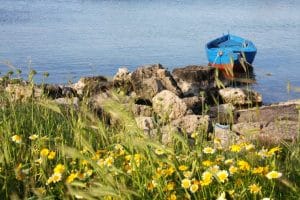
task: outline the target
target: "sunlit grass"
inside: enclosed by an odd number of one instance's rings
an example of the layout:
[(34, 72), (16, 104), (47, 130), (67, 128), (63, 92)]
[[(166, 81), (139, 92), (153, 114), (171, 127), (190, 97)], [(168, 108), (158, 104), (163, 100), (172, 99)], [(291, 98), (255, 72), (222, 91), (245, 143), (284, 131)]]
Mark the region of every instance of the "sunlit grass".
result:
[(172, 142), (169, 146), (162, 145), (161, 141), (149, 139), (137, 126), (132, 114), (128, 112), (128, 108), (123, 103), (124, 97), (114, 92), (112, 99), (103, 103), (103, 108), (106, 114), (114, 118), (114, 124), (108, 125), (94, 113), (90, 109), (84, 97), (78, 108), (59, 106), (43, 97), (37, 99), (30, 98), (23, 101), (15, 101), (6, 93), (1, 90), (0, 101), (0, 187), (0, 197), (4, 199), (14, 198), (27, 199), (261, 199), (265, 198), (276, 199), (299, 199), (300, 185), (300, 142), (287, 143), (274, 147), (264, 147), (254, 143), (238, 142), (229, 146), (223, 146), (218, 138), (213, 138), (209, 141), (205, 140), (207, 133), (199, 132), (192, 133), (192, 137), (195, 142), (192, 145), (187, 137), (176, 132), (170, 133), (172, 137)]

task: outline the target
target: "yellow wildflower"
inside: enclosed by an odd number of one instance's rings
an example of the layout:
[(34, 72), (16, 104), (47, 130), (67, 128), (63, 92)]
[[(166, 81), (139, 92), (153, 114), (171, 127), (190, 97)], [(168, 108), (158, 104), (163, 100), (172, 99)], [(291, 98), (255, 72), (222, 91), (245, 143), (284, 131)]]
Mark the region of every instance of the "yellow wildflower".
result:
[(203, 150), (204, 153), (207, 154), (214, 154), (216, 150), (210, 147), (205, 147)]
[(216, 162), (223, 162), (225, 159), (225, 157), (221, 155), (218, 155), (216, 158)]
[(230, 146), (230, 150), (233, 152), (240, 152), (241, 150), (241, 146), (237, 144), (234, 144)]
[(172, 182), (168, 182), (167, 185), (166, 189), (169, 191), (170, 191), (174, 190), (175, 186), (175, 182), (171, 181)]
[(76, 177), (77, 179), (78, 173), (72, 173), (67, 177), (66, 182), (69, 183), (73, 182)]
[(257, 167), (253, 169), (252, 172), (254, 174), (263, 174), (264, 170), (264, 167)]
[(282, 175), (282, 173), (276, 171), (272, 171), (270, 172), (265, 176), (269, 179), (276, 179), (281, 177)]
[(176, 193), (172, 193), (167, 199), (168, 200), (177, 200), (177, 198)]
[(104, 165), (108, 166), (106, 167), (111, 167), (112, 166), (114, 162), (114, 158), (111, 156), (110, 156), (104, 160)]
[(183, 174), (185, 178), (190, 178), (192, 176), (192, 172), (190, 171), (184, 171)]
[(54, 169), (54, 173), (57, 173), (62, 174), (65, 170), (65, 166), (61, 164), (57, 164), (55, 168)]
[(272, 156), (273, 155), (277, 152), (280, 152), (281, 150), (282, 149), (278, 146), (276, 147), (275, 147), (271, 149), (267, 152), (268, 156)]
[(48, 155), (48, 159), (52, 160), (53, 159), (55, 158), (56, 152), (52, 151), (50, 151), (50, 153)]
[(36, 140), (39, 136), (36, 134), (34, 134), (28, 137), (30, 138), (28, 139), (32, 140)]
[(191, 185), (191, 180), (186, 178), (181, 181), (181, 186), (186, 189), (190, 187)]
[(224, 165), (232, 165), (234, 161), (233, 159), (228, 159), (227, 160), (226, 159), (224, 163), (226, 164)]
[(51, 183), (56, 183), (60, 181), (61, 181), (62, 177), (62, 174), (60, 173), (54, 173), (54, 175), (53, 173), (51, 177), (49, 177), (49, 179), (47, 181), (47, 185)]
[(251, 151), (251, 150), (255, 149), (255, 145), (253, 144), (247, 144), (245, 147), (245, 148), (247, 151)]
[(189, 168), (185, 165), (180, 165), (179, 168), (180, 171), (185, 171)]
[(216, 176), (217, 176), (219, 181), (222, 183), (225, 183), (223, 182), (228, 181), (228, 172), (225, 170), (220, 170), (222, 171), (218, 171), (216, 174)]
[(174, 167), (170, 166), (172, 167), (169, 167), (169, 168), (165, 170), (165, 175), (167, 176), (171, 176), (175, 171)]
[(210, 185), (211, 181), (212, 183), (213, 174), (207, 171), (203, 173), (202, 176), (201, 184), (202, 186), (206, 186)]
[(190, 187), (190, 191), (193, 193), (195, 193), (199, 188), (198, 184), (192, 184)]
[(230, 174), (232, 175), (238, 171), (238, 168), (234, 166), (230, 166), (229, 169)]
[(19, 144), (23, 141), (22, 140), (21, 136), (17, 135), (13, 135), (11, 138), (13, 142), (17, 143), (18, 144)]
[(38, 158), (40, 159), (36, 159), (34, 162), (38, 164), (41, 164), (43, 160), (42, 158)]
[(268, 151), (267, 150), (263, 148), (264, 149), (261, 149), (258, 153), (257, 151), (257, 155), (261, 157), (262, 158), (270, 157), (269, 156)]
[(164, 153), (165, 152), (161, 149), (155, 149), (155, 153), (158, 155), (163, 155)]
[(152, 191), (155, 187), (156, 189), (157, 184), (155, 180), (153, 180), (147, 184), (147, 190)]
[(256, 184), (252, 184), (248, 187), (250, 191), (250, 193), (255, 194), (259, 193), (261, 190), (261, 186), (260, 186)]
[(222, 194), (216, 199), (219, 200), (226, 200), (226, 193), (224, 192), (220, 193)]
[(50, 149), (44, 148), (40, 151), (41, 158), (42, 157), (47, 157), (50, 151), (48, 150)]
[(248, 162), (243, 160), (239, 160), (237, 164), (238, 164), (240, 170), (245, 171), (249, 171), (250, 170), (250, 166)]
[(214, 163), (213, 162), (209, 160), (206, 160), (202, 162), (202, 165), (208, 167), (212, 166)]
[(219, 171), (220, 167), (217, 165), (215, 165), (209, 168), (209, 170), (213, 173), (217, 173)]
[(191, 134), (191, 138), (195, 138), (194, 139), (199, 135), (199, 132), (194, 132)]

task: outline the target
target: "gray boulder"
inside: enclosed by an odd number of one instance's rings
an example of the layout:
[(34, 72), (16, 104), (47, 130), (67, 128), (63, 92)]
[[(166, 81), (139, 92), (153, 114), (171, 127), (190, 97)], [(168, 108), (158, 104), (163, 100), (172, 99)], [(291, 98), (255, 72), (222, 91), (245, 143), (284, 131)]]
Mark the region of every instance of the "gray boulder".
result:
[(137, 95), (141, 98), (151, 100), (155, 95), (163, 90), (168, 90), (179, 96), (183, 95), (180, 89), (177, 85), (176, 82), (171, 74), (159, 64), (155, 64), (153, 65), (148, 65), (142, 66), (137, 69), (132, 73), (131, 78), (133, 89)]
[(133, 88), (132, 89), (131, 78), (131, 74), (127, 68), (123, 67), (121, 68), (119, 68), (117, 73), (116, 74), (113, 78), (113, 83), (114, 87), (121, 88), (125, 90), (127, 92), (131, 92)]
[(261, 104), (262, 102), (262, 95), (255, 91), (239, 88), (235, 88), (229, 87), (227, 88), (221, 89), (219, 90), (219, 94), (221, 97), (224, 103), (230, 103), (234, 105), (254, 105)]
[(152, 101), (153, 105), (153, 109), (155, 113), (156, 113), (160, 116), (162, 120), (166, 121), (170, 121), (184, 116), (187, 112), (187, 107), (183, 100), (178, 97), (177, 95), (172, 92), (168, 90), (164, 90), (159, 93), (153, 97)]
[(177, 68), (173, 70), (172, 74), (178, 85), (182, 91), (185, 97), (186, 96), (199, 96), (200, 92), (203, 91), (207, 91), (215, 87), (215, 69), (211, 67), (204, 66), (190, 65), (192, 66), (188, 66), (181, 68)]
[(186, 134), (190, 135), (194, 132), (198, 131), (202, 133), (208, 133), (210, 126), (210, 119), (208, 115), (187, 115), (185, 116), (184, 116), (172, 121), (171, 124), (172, 126), (177, 127), (183, 132), (188, 133)]
[(248, 140), (254, 140), (259, 141), (263, 143), (270, 144), (278, 144), (284, 141), (290, 141), (294, 142), (299, 135), (300, 127), (299, 120), (300, 100), (276, 104), (268, 106), (263, 106), (259, 108), (255, 108), (244, 110), (239, 110), (235, 112), (235, 123), (232, 127), (232, 130), (238, 133)]
[(103, 76), (96, 76), (92, 77), (86, 77), (80, 78), (80, 79), (77, 83), (73, 84), (72, 88), (75, 89), (78, 95), (84, 95), (91, 96), (99, 93), (104, 92), (108, 90), (112, 87), (112, 83), (107, 80), (108, 79)]
[(205, 102), (205, 98), (197, 96), (192, 96), (194, 97), (188, 97), (182, 98), (182, 99), (187, 106), (188, 109), (193, 110), (191, 111), (195, 114), (201, 114), (202, 109), (205, 109), (201, 107), (203, 106)]

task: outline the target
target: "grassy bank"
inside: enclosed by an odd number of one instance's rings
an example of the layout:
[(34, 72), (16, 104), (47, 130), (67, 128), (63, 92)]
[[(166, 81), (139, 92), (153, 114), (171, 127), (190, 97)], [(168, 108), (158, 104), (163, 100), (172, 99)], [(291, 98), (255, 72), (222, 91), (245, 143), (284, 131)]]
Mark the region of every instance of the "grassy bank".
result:
[(114, 100), (105, 103), (104, 109), (118, 119), (115, 126), (108, 126), (89, 110), (84, 100), (79, 109), (60, 107), (43, 98), (23, 101), (12, 101), (6, 93), (1, 92), (0, 98), (0, 187), (0, 195), (1, 199), (96, 199), (261, 199), (265, 198), (278, 199), (299, 199), (300, 175), (300, 142), (273, 147), (264, 147), (254, 143), (237, 143), (227, 147), (222, 147), (218, 138), (206, 142), (206, 133), (196, 132), (192, 134), (195, 144), (190, 146), (187, 137), (173, 133), (173, 144), (167, 147), (160, 144), (159, 139), (154, 141), (147, 138), (137, 127), (133, 118), (120, 103), (121, 97), (116, 96)]

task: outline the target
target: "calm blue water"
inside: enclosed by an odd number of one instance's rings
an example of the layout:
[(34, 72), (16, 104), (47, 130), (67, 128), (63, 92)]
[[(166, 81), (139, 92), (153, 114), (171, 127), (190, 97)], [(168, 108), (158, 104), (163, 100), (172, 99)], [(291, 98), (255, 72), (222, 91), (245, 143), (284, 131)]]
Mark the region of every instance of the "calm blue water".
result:
[[(168, 0), (162, 1), (154, 0), (150, 1), (126, 0), (113, 1), (87, 0), (0, 0), (0, 62), (10, 61), (14, 66), (27, 72), (29, 67), (34, 68), (40, 74), (37, 78), (41, 78), (43, 72), (49, 72), (48, 82), (64, 83), (69, 80), (76, 81), (82, 76), (101, 74), (110, 76), (114, 74), (120, 66), (127, 66), (131, 71), (141, 64), (160, 63), (171, 69), (175, 67), (191, 64), (207, 64), (204, 48), (206, 42), (229, 31), (234, 34), (250, 39), (256, 44), (258, 51), (254, 64), (257, 83), (254, 88), (262, 93), (265, 102), (273, 102), (296, 98), (300, 98), (300, 92), (291, 91), (289, 95), (286, 88), (288, 80), (294, 86), (300, 87), (300, 13), (300, 1), (256, 0), (251, 1), (241, 0), (230, 1), (226, 0), (218, 1), (204, 0), (200, 2), (196, 1), (174, 1)], [(5, 65), (0, 63), (0, 70), (3, 74), (9, 68)], [(266, 76), (269, 72), (273, 76)]]

